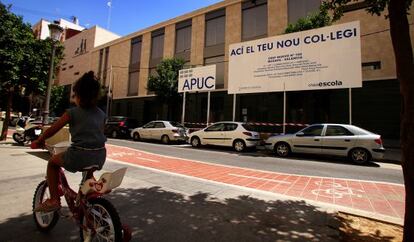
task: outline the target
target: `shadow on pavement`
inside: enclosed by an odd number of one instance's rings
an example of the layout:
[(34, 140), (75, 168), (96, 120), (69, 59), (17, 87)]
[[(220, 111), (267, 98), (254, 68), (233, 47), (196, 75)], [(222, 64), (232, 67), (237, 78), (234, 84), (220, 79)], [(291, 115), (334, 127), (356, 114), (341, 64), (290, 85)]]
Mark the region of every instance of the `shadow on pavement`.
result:
[[(317, 208), (302, 201), (266, 201), (246, 196), (240, 196), (236, 198), (229, 198), (223, 201), (215, 199), (206, 193), (198, 193), (188, 197), (178, 193), (163, 190), (159, 187), (138, 189), (117, 189), (109, 197), (120, 213), (122, 221), (130, 226), (133, 232), (133, 241), (227, 241), (324, 241), (340, 241), (338, 226), (346, 226), (347, 221), (337, 219), (335, 215), (318, 210)], [(73, 223), (65, 219), (61, 219), (53, 231), (48, 234), (41, 234), (36, 229), (31, 215), (22, 215), (16, 218), (12, 218), (0, 223), (0, 241), (75, 241), (79, 240), (77, 228)], [(391, 241), (391, 238), (382, 236), (370, 237), (364, 236), (357, 230), (352, 230), (352, 237), (359, 241)]]

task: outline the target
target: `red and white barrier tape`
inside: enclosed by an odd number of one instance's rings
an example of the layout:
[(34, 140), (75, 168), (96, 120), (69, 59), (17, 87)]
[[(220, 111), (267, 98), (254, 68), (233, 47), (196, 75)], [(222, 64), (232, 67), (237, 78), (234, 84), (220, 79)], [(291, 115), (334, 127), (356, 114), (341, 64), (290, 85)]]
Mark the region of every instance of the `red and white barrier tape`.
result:
[[(249, 122), (246, 124), (254, 126), (278, 126), (276, 127), (285, 126), (303, 127), (305, 127), (309, 126), (309, 124), (293, 123), (287, 123), (283, 124), (279, 123), (271, 123), (253, 122)], [(193, 125), (201, 125), (206, 126), (206, 123), (195, 123), (187, 122), (184, 124)]]

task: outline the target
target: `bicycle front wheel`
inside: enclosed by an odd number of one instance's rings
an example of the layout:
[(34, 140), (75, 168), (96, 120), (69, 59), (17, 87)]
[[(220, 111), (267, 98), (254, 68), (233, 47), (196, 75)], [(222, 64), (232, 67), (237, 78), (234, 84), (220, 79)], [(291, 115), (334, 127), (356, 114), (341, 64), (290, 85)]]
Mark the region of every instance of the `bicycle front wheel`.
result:
[(122, 227), (118, 213), (112, 204), (107, 200), (103, 198), (96, 198), (89, 201), (88, 202), (90, 206), (87, 210), (85, 214), (81, 219), (80, 223), (84, 225), (80, 229), (80, 233), (81, 241), (103, 241), (122, 242)]
[[(58, 222), (59, 216), (58, 212), (56, 211), (54, 212), (47, 212), (49, 213), (41, 212), (33, 212), (33, 217), (37, 227), (41, 232), (47, 232), (53, 228), (56, 224)], [(50, 197), (48, 186), (46, 181), (42, 181), (37, 187), (35, 191), (35, 192), (32, 205), (33, 209), (43, 202), (47, 199), (51, 198)]]

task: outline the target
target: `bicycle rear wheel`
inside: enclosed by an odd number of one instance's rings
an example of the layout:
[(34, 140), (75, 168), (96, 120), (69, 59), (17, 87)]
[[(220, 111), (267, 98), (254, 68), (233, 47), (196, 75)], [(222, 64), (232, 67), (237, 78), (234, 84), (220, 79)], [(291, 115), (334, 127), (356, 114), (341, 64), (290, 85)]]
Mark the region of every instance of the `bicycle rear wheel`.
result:
[[(41, 212), (33, 212), (33, 217), (37, 227), (41, 232), (47, 232), (51, 230), (56, 224), (58, 222), (59, 216), (58, 212), (56, 211), (54, 212), (47, 212), (49, 213)], [(46, 181), (42, 181), (37, 187), (35, 191), (35, 192), (32, 205), (33, 209), (39, 204), (43, 202), (50, 197), (48, 186)]]
[(91, 224), (96, 232), (94, 235), (91, 231), (86, 231), (81, 226), (80, 233), (81, 241), (85, 241), (88, 237), (90, 239), (87, 241), (103, 241), (122, 242), (122, 227), (118, 213), (112, 204), (107, 200), (103, 198), (95, 198), (88, 201), (90, 206), (80, 221), (86, 228), (88, 219), (90, 226)]

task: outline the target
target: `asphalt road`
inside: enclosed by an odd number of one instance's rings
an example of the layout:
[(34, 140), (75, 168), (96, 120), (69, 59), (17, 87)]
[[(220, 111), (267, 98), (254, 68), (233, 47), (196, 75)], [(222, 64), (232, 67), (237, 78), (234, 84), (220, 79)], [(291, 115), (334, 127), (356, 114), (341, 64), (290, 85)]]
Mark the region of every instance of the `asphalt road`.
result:
[(300, 155), (285, 159), (276, 157), (264, 151), (250, 151), (242, 153), (233, 152), (230, 148), (212, 147), (204, 147), (197, 149), (193, 148), (189, 145), (181, 145), (177, 144), (165, 145), (153, 142), (136, 142), (129, 140), (109, 139), (108, 143), (137, 149), (157, 154), (207, 162), (217, 164), (221, 164), (268, 171), (281, 172), (292, 174), (329, 177), (388, 182), (400, 184), (403, 184), (403, 176), (401, 168), (399, 165), (376, 162), (372, 162), (364, 166), (352, 164), (345, 159), (333, 157), (325, 157)]

